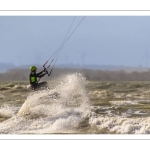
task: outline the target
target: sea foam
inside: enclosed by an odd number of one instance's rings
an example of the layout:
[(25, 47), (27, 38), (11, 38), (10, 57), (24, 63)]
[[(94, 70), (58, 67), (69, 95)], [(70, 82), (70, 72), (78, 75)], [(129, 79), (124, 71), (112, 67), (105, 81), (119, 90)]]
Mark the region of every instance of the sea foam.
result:
[(1, 123), (0, 124), (0, 133), (42, 133), (40, 134), (47, 133), (74, 133), (75, 128), (77, 127), (80, 121), (86, 117), (90, 109), (89, 104), (89, 100), (86, 94), (86, 90), (85, 87), (86, 81), (85, 76), (84, 78), (82, 74), (70, 74), (65, 76), (57, 78), (57, 83), (54, 88), (51, 88), (51, 85), (49, 85), (49, 89), (47, 89), (39, 91), (31, 92), (27, 99), (22, 106), (16, 115), (9, 119)]

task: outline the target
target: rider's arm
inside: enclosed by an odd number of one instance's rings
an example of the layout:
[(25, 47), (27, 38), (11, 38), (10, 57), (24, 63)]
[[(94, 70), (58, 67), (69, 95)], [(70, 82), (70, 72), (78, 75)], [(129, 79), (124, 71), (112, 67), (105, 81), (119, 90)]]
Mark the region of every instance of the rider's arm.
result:
[(39, 77), (44, 71), (44, 70), (38, 73), (36, 73), (36, 76)]
[[(36, 74), (36, 77), (40, 78), (43, 77), (45, 74), (47, 74), (44, 69), (44, 70)], [(42, 73), (44, 73), (43, 75)], [(45, 72), (45, 73), (44, 72)]]
[(38, 75), (39, 78), (43, 77), (45, 74), (40, 74), (42, 75)]

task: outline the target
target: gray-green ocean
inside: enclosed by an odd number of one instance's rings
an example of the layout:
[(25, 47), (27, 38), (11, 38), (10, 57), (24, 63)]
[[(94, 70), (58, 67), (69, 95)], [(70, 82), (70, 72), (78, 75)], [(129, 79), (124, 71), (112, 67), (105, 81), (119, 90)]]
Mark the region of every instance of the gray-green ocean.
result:
[(74, 73), (59, 77), (53, 80), (48, 81), (48, 88), (43, 88), (37, 91), (33, 91), (28, 89), (28, 82), (0, 82), (0, 134), (150, 134), (150, 82), (126, 82), (94, 81), (88, 81), (82, 74)]

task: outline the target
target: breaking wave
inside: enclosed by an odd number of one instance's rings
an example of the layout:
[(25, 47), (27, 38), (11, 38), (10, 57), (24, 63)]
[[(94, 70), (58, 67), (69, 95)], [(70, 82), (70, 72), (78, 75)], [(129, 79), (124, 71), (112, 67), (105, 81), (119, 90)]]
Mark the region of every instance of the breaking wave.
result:
[(115, 117), (111, 117), (103, 116), (95, 117), (94, 115), (90, 118), (89, 122), (91, 126), (95, 126), (95, 129), (96, 133), (101, 133), (101, 131), (105, 130), (105, 133), (108, 134), (112, 133), (113, 134), (150, 134), (150, 126), (149, 121), (150, 123), (150, 117), (133, 118), (121, 117), (122, 116)]
[(39, 91), (33, 92), (32, 91), (16, 115), (15, 116), (14, 111), (12, 111), (7, 108), (7, 113), (0, 115), (5, 115), (12, 116), (11, 118), (7, 120), (0, 123), (0, 133), (8, 133), (6, 134), (12, 133), (16, 134), (33, 133), (41, 133), (39, 134), (48, 133), (74, 133), (78, 125), (87, 115), (90, 109), (89, 104), (89, 100), (86, 94), (85, 86), (86, 82), (85, 76), (84, 78), (82, 74), (69, 74), (69, 75), (61, 77), (58, 78), (52, 86), (51, 87), (51, 83), (49, 83), (49, 87), (50, 88)]
[[(21, 107), (16, 104), (15, 106), (10, 106), (11, 103), (7, 104), (3, 104), (0, 109), (0, 134), (35, 134), (66, 133), (72, 134), (76, 133), (97, 134), (150, 134), (150, 117), (149, 113), (150, 101), (149, 99), (136, 99), (136, 97), (127, 98), (122, 97), (122, 93), (118, 92), (116, 96), (115, 92), (114, 92), (97, 88), (94, 84), (93, 88), (92, 84), (88, 84), (85, 77), (81, 74), (78, 73), (74, 74), (70, 74), (62, 76), (52, 81), (48, 81), (48, 88), (43, 89), (38, 91), (30, 92), (26, 100)], [(14, 94), (17, 94), (15, 89), (19, 87), (14, 84), (10, 84), (6, 87), (13, 87), (15, 90)], [(1, 99), (5, 102), (6, 100), (2, 92)], [(93, 90), (88, 91), (89, 85)], [(17, 99), (16, 102), (17, 102), (21, 99)], [(25, 87), (22, 87), (24, 91)]]

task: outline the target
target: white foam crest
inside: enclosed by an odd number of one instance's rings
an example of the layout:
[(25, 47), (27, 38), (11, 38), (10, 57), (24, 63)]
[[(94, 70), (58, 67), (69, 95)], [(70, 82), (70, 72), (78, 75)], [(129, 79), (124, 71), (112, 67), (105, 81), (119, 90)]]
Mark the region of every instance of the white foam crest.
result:
[(111, 104), (119, 106), (126, 105), (145, 105), (141, 103), (143, 102), (148, 103), (150, 102), (150, 100), (143, 99), (145, 100), (122, 100), (118, 101), (120, 100), (114, 101), (114, 100), (109, 102), (111, 103)]
[[(28, 132), (33, 133), (70, 133), (74, 132), (74, 128), (77, 127), (77, 126), (79, 122), (82, 118), (82, 113), (84, 112), (77, 112), (76, 108), (75, 110), (64, 110), (64, 112), (60, 113), (59, 113), (56, 115), (52, 117), (48, 117), (44, 119), (42, 118), (39, 120), (33, 122), (33, 124), (31, 124), (29, 129), (24, 132), (25, 133), (30, 133)], [(39, 127), (39, 124), (44, 126), (40, 127)]]
[[(116, 105), (120, 105), (118, 106), (123, 105), (137, 105), (138, 103), (138, 101), (124, 100), (120, 101), (110, 101), (111, 104)], [(141, 103), (141, 105), (142, 105), (142, 104)]]
[(82, 113), (84, 112), (79, 112), (75, 109), (76, 110), (64, 110), (63, 113), (58, 114), (52, 117), (48, 116), (50, 117), (42, 118), (43, 117), (36, 119), (26, 119), (23, 117), (14, 116), (8, 120), (4, 121), (5, 122), (0, 123), (0, 133), (7, 134), (9, 133), (13, 134), (28, 133), (37, 133), (41, 134), (46, 133), (72, 133), (74, 129), (82, 118)]
[(96, 117), (93, 115), (91, 117), (89, 122), (91, 126), (96, 126), (99, 131), (100, 131), (107, 128), (109, 131), (109, 133), (124, 134), (149, 134), (150, 132), (150, 126), (149, 121), (150, 123), (150, 117), (144, 118), (134, 118), (118, 117), (107, 117), (102, 116)]
[(9, 118), (13, 116), (15, 111), (13, 107), (7, 106), (9, 105), (3, 104), (5, 105), (1, 106), (0, 111), (0, 117), (5, 118)]
[(50, 90), (45, 90), (33, 92), (29, 95), (27, 99), (20, 109), (17, 115), (4, 122), (0, 123), (0, 133), (68, 133), (66, 132), (72, 133), (75, 127), (77, 127), (79, 123), (87, 114), (90, 108), (89, 105), (89, 101), (87, 95), (86, 97), (86, 92), (85, 87), (86, 81), (84, 77), (80, 74), (72, 74), (62, 77), (60, 77), (56, 86), (52, 90), (50, 86)]

